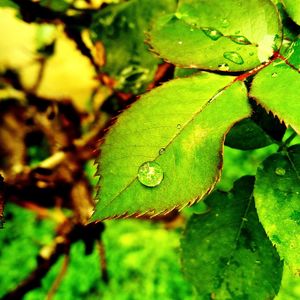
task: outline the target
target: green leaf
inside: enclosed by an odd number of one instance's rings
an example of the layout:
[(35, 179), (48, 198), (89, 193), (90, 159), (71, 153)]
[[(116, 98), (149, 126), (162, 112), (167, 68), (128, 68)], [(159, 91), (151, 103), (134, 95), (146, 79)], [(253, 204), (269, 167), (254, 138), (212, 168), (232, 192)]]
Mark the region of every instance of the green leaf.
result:
[(281, 60), (276, 60), (270, 65), (258, 73), (254, 78), (250, 92), (250, 96), (251, 96), (268, 111), (270, 111), (286, 124), (291, 126), (300, 134), (300, 103), (299, 99), (300, 81), (300, 75), (298, 71), (285, 64), (285, 62)]
[(264, 132), (262, 128), (257, 125), (254, 121), (249, 118), (244, 120), (243, 120), (235, 125), (229, 132), (227, 136), (225, 141), (225, 145), (234, 148), (244, 150), (250, 150), (264, 147), (269, 145), (273, 143), (272, 139)]
[(296, 277), (291, 273), (289, 268), (285, 265), (284, 264), (283, 276), (280, 289), (278, 294), (275, 298), (275, 300), (293, 300), (300, 299), (300, 277)]
[(300, 145), (294, 145), (288, 149), (286, 153), (277, 153), (272, 155), (263, 162), (262, 166), (258, 168), (254, 192), (256, 207), (258, 212), (259, 218), (271, 240), (276, 247), (281, 257), (290, 267), (294, 274), (300, 274)]
[(11, 0), (1, 0), (0, 5), (0, 7), (10, 7), (16, 9), (20, 8), (19, 7), (18, 5)]
[[(100, 192), (96, 211), (93, 220), (136, 214), (150, 213), (155, 214), (164, 212), (193, 203), (207, 194), (213, 187), (219, 178), (222, 164), (222, 155), (224, 136), (233, 124), (239, 120), (249, 116), (250, 110), (247, 99), (247, 92), (243, 83), (234, 81), (234, 77), (223, 76), (205, 73), (191, 77), (173, 80), (167, 83), (145, 95), (119, 117), (113, 127), (109, 131), (101, 148), (101, 154), (98, 160), (98, 169)], [(147, 187), (138, 180), (138, 169), (146, 162), (156, 162), (159, 166), (154, 165), (152, 169), (156, 187)], [(163, 171), (163, 179), (159, 174)]]
[(293, 65), (295, 68), (299, 70), (300, 68), (300, 39), (297, 39), (291, 44), (289, 50), (287, 54), (289, 56), (287, 56), (289, 63)]
[(300, 25), (300, 5), (299, 0), (282, 0), (283, 3), (288, 13), (293, 20), (299, 25)]
[(278, 47), (280, 43), (281, 27), (277, 9), (271, 1), (263, 0), (253, 0), (249, 1), (235, 0), (217, 1), (219, 0), (207, 1), (183, 0), (179, 2), (176, 14), (162, 17), (157, 22), (150, 33), (149, 40), (154, 52), (158, 53), (164, 59), (182, 67), (190, 67), (208, 70), (233, 71), (242, 71), (254, 68), (269, 59), (273, 53), (273, 49)]
[(235, 125), (229, 132), (226, 137), (225, 145), (234, 148), (244, 150), (250, 150), (265, 147), (277, 141), (281, 141), (284, 135), (286, 128), (284, 124), (281, 124), (279, 120), (270, 113), (267, 113), (261, 106), (256, 104), (255, 100), (249, 100), (253, 111), (251, 117), (251, 118), (243, 120)]
[(205, 201), (210, 208), (209, 213), (193, 216), (189, 221), (182, 242), (182, 255), (183, 269), (186, 276), (195, 286), (199, 294), (199, 299), (207, 300), (214, 299), (218, 300), (231, 299), (273, 299), (279, 290), (282, 274), (282, 263), (275, 249), (272, 245), (258, 219), (252, 195), (254, 181), (253, 177), (247, 176), (236, 181), (233, 189), (228, 193), (216, 191), (209, 196)]
[(167, 12), (173, 12), (176, 8), (176, 0), (157, 1), (145, 0), (133, 0), (127, 2), (108, 6), (94, 15), (91, 28), (93, 42), (101, 41), (105, 49), (105, 64), (101, 70), (108, 74), (116, 80), (116, 84), (115, 88), (124, 92), (138, 93), (145, 90), (147, 86), (153, 79), (157, 66), (160, 61), (150, 53), (144, 42), (145, 38), (144, 32), (148, 29), (151, 22), (159, 16)]
[(70, 6), (70, 1), (60, 0), (50, 0), (52, 1), (46, 0), (41, 0), (40, 3), (41, 6), (44, 6), (53, 10), (54, 11), (61, 12), (65, 12)]

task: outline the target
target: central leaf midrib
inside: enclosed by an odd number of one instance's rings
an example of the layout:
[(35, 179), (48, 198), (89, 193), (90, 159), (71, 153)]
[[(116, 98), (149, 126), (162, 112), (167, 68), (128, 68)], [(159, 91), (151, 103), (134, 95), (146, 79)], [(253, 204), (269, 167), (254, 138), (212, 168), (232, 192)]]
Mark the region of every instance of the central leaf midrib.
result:
[[(179, 130), (179, 132), (175, 134), (173, 138), (171, 138), (168, 144), (164, 147), (162, 147), (166, 150), (184, 130), (195, 118), (207, 108), (209, 104), (210, 104), (226, 91), (229, 87), (237, 81), (234, 79), (225, 86), (216, 92), (199, 110), (194, 113), (190, 119), (186, 124), (182, 126), (181, 130)], [(137, 174), (119, 193), (102, 208), (103, 210), (113, 202), (137, 180)], [(161, 155), (157, 155), (152, 161), (156, 161), (156, 159)]]

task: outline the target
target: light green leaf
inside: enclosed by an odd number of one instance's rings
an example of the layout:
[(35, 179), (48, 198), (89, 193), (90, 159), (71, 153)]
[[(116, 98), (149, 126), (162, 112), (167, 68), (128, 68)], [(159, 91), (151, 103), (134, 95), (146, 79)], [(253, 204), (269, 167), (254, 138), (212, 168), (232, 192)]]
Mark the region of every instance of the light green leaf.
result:
[(299, 25), (300, 25), (300, 1), (298, 0), (282, 0), (282, 2), (284, 5), (290, 17)]
[[(250, 114), (246, 89), (243, 83), (234, 81), (234, 77), (205, 73), (191, 77), (173, 80), (143, 96), (119, 117), (113, 127), (109, 131), (101, 148), (101, 154), (98, 160), (98, 166), (100, 178), (99, 184), (100, 188), (99, 200), (93, 220), (136, 214), (150, 213), (155, 214), (164, 212), (193, 203), (207, 194), (213, 187), (219, 178), (222, 164), (222, 154), (224, 135), (235, 122), (246, 117)], [(138, 169), (146, 162), (156, 162), (160, 167), (154, 166), (148, 170), (153, 172), (154, 187), (145, 186), (142, 171), (145, 173), (145, 165), (141, 170), (138, 180)], [(159, 175), (163, 171), (163, 178)]]
[(210, 208), (208, 213), (193, 216), (189, 221), (182, 242), (182, 255), (183, 269), (186, 276), (195, 286), (199, 294), (199, 300), (252, 299), (258, 299), (262, 300), (271, 299), (276, 295), (279, 289), (282, 275), (282, 263), (275, 249), (272, 245), (258, 219), (252, 195), (253, 190), (254, 178), (249, 176), (242, 178), (235, 182), (234, 188), (228, 193), (217, 191), (206, 198), (205, 202)]
[(109, 74), (116, 82), (115, 89), (121, 90), (127, 92), (138, 93), (145, 90), (147, 86), (153, 79), (157, 66), (161, 61), (150, 53), (147, 46), (144, 42), (145, 36), (144, 32), (149, 29), (151, 22), (158, 17), (166, 13), (174, 12), (176, 8), (176, 0), (155, 1), (147, 0), (132, 0), (126, 2), (114, 5), (110, 5), (101, 10), (93, 16), (93, 22), (91, 28), (93, 42), (101, 41), (105, 49), (105, 65), (101, 68), (102, 72)]
[(275, 298), (275, 300), (295, 300), (300, 299), (300, 277), (295, 277), (291, 272), (289, 268), (285, 265), (284, 264), (283, 276), (280, 289), (278, 294)]
[(267, 0), (253, 0), (249, 1), (235, 0), (218, 1), (220, 0), (205, 1), (183, 0), (179, 2), (177, 11), (175, 15), (171, 15), (160, 18), (153, 28), (149, 37), (149, 41), (153, 48), (154, 52), (158, 53), (161, 57), (170, 62), (183, 67), (191, 67), (209, 70), (232, 71), (244, 71), (255, 67), (266, 61), (272, 56), (274, 48), (278, 47), (280, 43), (281, 27), (278, 15), (278, 11), (272, 2)]
[(288, 149), (287, 153), (277, 153), (272, 155), (263, 162), (262, 166), (258, 168), (254, 192), (256, 206), (260, 220), (272, 242), (276, 245), (278, 251), (281, 257), (289, 266), (294, 274), (300, 274), (300, 145), (294, 145)]
[(286, 124), (292, 126), (300, 134), (300, 103), (299, 99), (300, 81), (300, 75), (298, 71), (285, 64), (282, 60), (276, 60), (270, 65), (258, 73), (254, 78), (250, 92), (250, 96), (251, 96), (268, 111), (270, 111)]

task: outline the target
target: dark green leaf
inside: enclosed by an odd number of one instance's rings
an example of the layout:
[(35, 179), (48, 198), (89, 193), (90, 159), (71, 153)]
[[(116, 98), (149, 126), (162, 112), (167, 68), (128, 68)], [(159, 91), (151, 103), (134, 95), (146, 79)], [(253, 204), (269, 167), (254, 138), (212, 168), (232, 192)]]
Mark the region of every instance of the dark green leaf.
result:
[(234, 148), (244, 150), (250, 150), (264, 147), (269, 145), (273, 143), (272, 139), (251, 119), (245, 119), (238, 123), (231, 129), (226, 137), (225, 145)]
[(220, 300), (231, 299), (272, 299), (278, 292), (280, 285), (282, 273), (282, 264), (276, 251), (272, 245), (259, 222), (252, 197), (254, 177), (243, 177), (235, 183), (233, 190), (228, 193), (217, 191), (211, 194), (205, 201), (210, 208), (209, 213), (193, 216), (188, 223), (182, 242), (184, 272), (189, 280), (195, 285), (199, 294), (199, 299), (207, 300), (212, 299)]
[(275, 244), (280, 255), (293, 271), (294, 274), (300, 274), (300, 145), (294, 145), (285, 152), (272, 155), (263, 162), (262, 166), (258, 168), (254, 193), (256, 206), (260, 220), (272, 242)]
[(103, 72), (107, 73), (116, 80), (116, 89), (128, 92), (138, 93), (145, 90), (147, 86), (153, 79), (157, 66), (160, 61), (151, 54), (144, 42), (145, 38), (145, 32), (153, 21), (159, 16), (167, 12), (171, 12), (175, 11), (176, 5), (176, 0), (155, 1), (145, 0), (134, 0), (114, 5), (110, 5), (95, 14), (91, 28), (93, 42), (100, 41), (104, 44), (105, 52), (105, 64), (102, 69)]

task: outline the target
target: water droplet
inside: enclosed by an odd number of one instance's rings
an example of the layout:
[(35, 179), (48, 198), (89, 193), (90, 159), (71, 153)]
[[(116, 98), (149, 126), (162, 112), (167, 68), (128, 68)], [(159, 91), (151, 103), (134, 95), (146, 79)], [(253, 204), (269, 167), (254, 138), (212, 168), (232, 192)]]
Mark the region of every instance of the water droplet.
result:
[(250, 52), (249, 55), (249, 56), (253, 56), (254, 54), (254, 52)]
[(233, 51), (231, 52), (224, 52), (223, 56), (227, 59), (232, 62), (240, 65), (244, 63), (244, 61), (242, 57), (237, 52), (233, 52)]
[(224, 63), (226, 64), (222, 64), (218, 66), (218, 69), (221, 71), (228, 71), (229, 69), (229, 68), (228, 64)]
[(190, 31), (193, 32), (194, 30), (194, 28), (190, 28)]
[(160, 156), (161, 155), (165, 152), (165, 148), (161, 148), (159, 151)]
[(229, 25), (229, 21), (225, 18), (221, 19), (221, 21), (222, 25), (220, 25), (224, 28), (227, 28)]
[(240, 35), (230, 35), (232, 36), (228, 36), (232, 41), (238, 44), (244, 45), (248, 45), (252, 43), (245, 37)]
[(236, 31), (235, 33), (237, 36), (240, 32), (241, 31)]
[(281, 176), (285, 175), (286, 171), (284, 168), (278, 167), (277, 169), (276, 167), (275, 173), (280, 176)]
[(179, 129), (181, 129), (181, 124), (177, 124), (176, 128)]
[(182, 41), (178, 41), (178, 44), (181, 45), (182, 45), (183, 42)]
[(279, 75), (275, 72), (274, 73), (273, 72), (271, 76), (274, 78), (275, 78)]
[(261, 264), (261, 261), (260, 260), (256, 260), (255, 263), (257, 264)]
[(138, 172), (138, 180), (144, 185), (148, 187), (155, 187), (159, 185), (162, 182), (163, 178), (163, 171), (161, 167), (158, 163), (151, 161), (149, 161), (144, 163), (139, 167)]
[(203, 27), (201, 28), (205, 35), (209, 37), (211, 39), (215, 41), (219, 39), (219, 38), (223, 36), (223, 34), (219, 31), (213, 28), (207, 27)]

